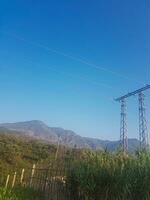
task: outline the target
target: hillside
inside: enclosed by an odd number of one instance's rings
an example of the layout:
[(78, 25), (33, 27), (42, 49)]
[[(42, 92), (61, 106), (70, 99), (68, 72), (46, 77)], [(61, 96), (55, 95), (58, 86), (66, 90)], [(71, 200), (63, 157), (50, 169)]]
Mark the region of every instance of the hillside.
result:
[[(35, 120), (31, 121), (14, 123), (10, 123), (0, 124), (0, 128), (5, 130), (5, 132), (10, 131), (15, 131), (19, 132), (20, 135), (27, 136), (40, 140), (42, 140), (48, 142), (52, 144), (57, 144), (59, 140), (61, 145), (65, 145), (69, 147), (86, 148), (95, 149), (93, 150), (100, 149), (106, 149), (110, 151), (113, 151), (119, 148), (119, 141), (110, 141), (108, 140), (106, 141), (98, 139), (82, 137), (70, 130), (66, 130), (61, 128), (51, 127), (47, 126), (46, 124), (41, 121)], [(129, 139), (129, 151), (133, 151), (139, 147), (139, 141), (136, 139)]]
[(37, 163), (40, 165), (47, 164), (49, 160), (55, 156), (56, 150), (56, 146), (52, 145), (46, 143), (29, 137), (23, 136), (19, 136), (19, 133), (14, 131), (9, 131), (4, 129), (0, 129), (0, 172), (1, 172), (5, 171), (11, 167), (11, 171), (13, 168), (30, 167), (35, 163)]

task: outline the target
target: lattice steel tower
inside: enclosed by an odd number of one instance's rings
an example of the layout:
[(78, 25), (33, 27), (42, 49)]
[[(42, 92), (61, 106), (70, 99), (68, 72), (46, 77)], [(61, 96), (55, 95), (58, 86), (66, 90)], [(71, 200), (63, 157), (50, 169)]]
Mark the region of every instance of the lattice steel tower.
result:
[(143, 93), (146, 90), (150, 89), (150, 85), (145, 85), (145, 86), (135, 91), (129, 93), (114, 100), (121, 102), (121, 119), (120, 136), (120, 141), (122, 149), (124, 152), (128, 150), (128, 146), (127, 131), (127, 122), (126, 117), (127, 119), (126, 108), (126, 102), (127, 98), (131, 97), (132, 96), (138, 95), (139, 99), (139, 130), (140, 148), (142, 149), (146, 149), (148, 150), (149, 148), (148, 133), (146, 120), (145, 111), (145, 105), (144, 103), (145, 97)]
[(127, 133), (127, 112), (126, 114), (127, 108), (126, 103), (126, 99), (122, 99), (121, 102), (121, 114), (120, 129), (120, 142), (121, 150), (122, 148), (123, 152), (127, 152), (128, 148), (128, 144)]
[(143, 149), (147, 149), (148, 147), (148, 136), (147, 123), (145, 113), (145, 101), (144, 103), (145, 99), (145, 95), (141, 92), (139, 94), (139, 132), (140, 148)]

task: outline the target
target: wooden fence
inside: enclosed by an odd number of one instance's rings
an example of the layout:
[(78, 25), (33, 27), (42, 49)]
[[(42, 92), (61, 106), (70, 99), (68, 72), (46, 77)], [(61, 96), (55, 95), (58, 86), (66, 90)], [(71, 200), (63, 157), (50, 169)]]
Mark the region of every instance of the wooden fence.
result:
[(69, 166), (64, 166), (64, 164), (62, 163), (54, 163), (49, 166), (47, 169), (39, 168), (34, 164), (32, 168), (16, 169), (15, 171), (11, 171), (4, 174), (3, 175), (0, 180), (0, 185), (7, 188), (13, 188), (18, 186), (25, 187), (29, 187), (34, 189), (35, 190), (41, 191), (45, 200), (72, 200), (66, 180), (67, 174), (69, 171)]

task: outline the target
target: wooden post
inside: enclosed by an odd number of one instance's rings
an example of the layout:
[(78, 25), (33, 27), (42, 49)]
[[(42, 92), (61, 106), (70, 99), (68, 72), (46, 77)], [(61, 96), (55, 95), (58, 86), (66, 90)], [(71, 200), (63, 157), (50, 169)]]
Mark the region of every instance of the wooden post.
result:
[(34, 176), (35, 170), (36, 165), (34, 163), (33, 166), (31, 173), (30, 186), (31, 188), (32, 185)]
[(10, 175), (8, 173), (5, 186), (6, 189), (8, 187), (9, 179), (10, 179)]
[(25, 170), (23, 168), (22, 171), (20, 181), (21, 186), (22, 185), (24, 177), (24, 174)]
[(60, 136), (58, 139), (57, 150), (56, 148), (55, 158), (55, 162), (57, 160), (59, 151), (60, 143)]
[(48, 182), (48, 175), (49, 169), (46, 169), (45, 179), (44, 184), (44, 188), (43, 186), (44, 193), (46, 191)]
[(15, 185), (16, 177), (17, 173), (15, 171), (12, 183), (12, 187), (13, 189)]

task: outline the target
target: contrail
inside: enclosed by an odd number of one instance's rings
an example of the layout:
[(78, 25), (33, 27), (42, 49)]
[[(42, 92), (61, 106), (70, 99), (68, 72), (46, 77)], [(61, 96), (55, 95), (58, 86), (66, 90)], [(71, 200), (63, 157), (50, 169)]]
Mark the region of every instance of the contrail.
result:
[(19, 40), (23, 41), (31, 45), (47, 50), (49, 52), (51, 52), (65, 57), (76, 61), (84, 64), (91, 67), (96, 69), (99, 70), (106, 72), (124, 79), (136, 82), (141, 84), (141, 83), (144, 84), (142, 83), (144, 82), (138, 81), (129, 77), (116, 72), (100, 66), (92, 63), (83, 59), (67, 54), (61, 51), (56, 50), (39, 43), (30, 41), (15, 34), (11, 34), (5, 31), (0, 31), (2, 33), (15, 38)]
[[(58, 70), (57, 71), (53, 65), (53, 67), (48, 65), (45, 66), (45, 67), (56, 73), (62, 74), (69, 77), (79, 79), (83, 81), (85, 81), (89, 83), (97, 86), (101, 86), (106, 88), (108, 89), (112, 89), (115, 88), (107, 84), (94, 81), (92, 81), (85, 77), (80, 75), (76, 75), (71, 73)], [(42, 66), (38, 63), (32, 61), (28, 59), (24, 58), (25, 61), (26, 59), (26, 61), (31, 63), (37, 66), (41, 67)]]
[[(48, 69), (49, 69), (55, 73), (59, 74), (63, 75), (62, 74), (68, 77), (73, 78), (79, 79), (83, 81), (85, 81), (89, 83), (97, 86), (106, 87), (108, 89), (112, 89), (112, 87), (108, 85), (101, 83), (97, 83), (99, 82), (92, 81), (82, 76), (78, 76), (73, 74), (58, 70), (55, 70), (54, 67), (50, 66), (44, 66)], [(100, 94), (101, 98), (102, 98), (108, 101), (113, 103), (114, 102), (114, 98), (109, 96), (103, 95), (101, 92)], [(29, 62), (34, 65), (40, 68), (41, 68), (41, 66), (38, 62), (37, 64), (36, 62), (26, 58), (22, 58), (25, 60), (23, 61)], [(76, 89), (74, 90), (78, 90), (80, 89)]]

